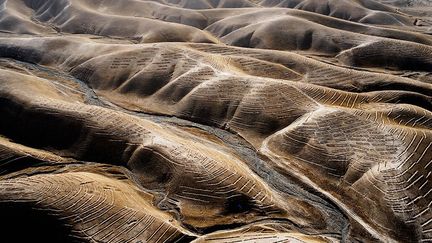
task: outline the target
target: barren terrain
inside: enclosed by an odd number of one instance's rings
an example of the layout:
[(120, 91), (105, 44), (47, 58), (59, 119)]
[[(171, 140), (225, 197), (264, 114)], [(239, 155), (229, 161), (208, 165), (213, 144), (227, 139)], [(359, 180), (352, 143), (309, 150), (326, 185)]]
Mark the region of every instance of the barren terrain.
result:
[(432, 2), (427, 0), (58, 0), (0, 0), (0, 212), (2, 223), (0, 242), (107, 242), (111, 243), (184, 242), (432, 242)]

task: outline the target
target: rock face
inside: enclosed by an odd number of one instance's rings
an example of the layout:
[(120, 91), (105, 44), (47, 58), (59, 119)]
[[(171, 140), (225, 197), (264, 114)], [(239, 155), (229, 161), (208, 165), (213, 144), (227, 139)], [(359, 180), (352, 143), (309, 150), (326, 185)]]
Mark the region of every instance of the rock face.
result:
[(112, 243), (175, 242), (431, 242), (432, 235), (432, 2), (425, 0), (146, 0), (0, 0), (0, 211), (3, 221), (0, 242), (108, 242)]

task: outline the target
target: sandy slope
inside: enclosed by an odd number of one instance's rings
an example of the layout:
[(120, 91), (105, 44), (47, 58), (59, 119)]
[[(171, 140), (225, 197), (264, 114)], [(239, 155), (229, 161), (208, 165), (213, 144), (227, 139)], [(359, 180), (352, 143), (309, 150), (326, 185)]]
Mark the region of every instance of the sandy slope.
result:
[[(5, 223), (1, 241), (10, 242), (369, 242), (432, 242), (432, 38), (432, 5), (427, 1), (387, 0), (184, 0), (0, 0), (0, 212)], [(24, 233), (15, 234), (17, 227)]]

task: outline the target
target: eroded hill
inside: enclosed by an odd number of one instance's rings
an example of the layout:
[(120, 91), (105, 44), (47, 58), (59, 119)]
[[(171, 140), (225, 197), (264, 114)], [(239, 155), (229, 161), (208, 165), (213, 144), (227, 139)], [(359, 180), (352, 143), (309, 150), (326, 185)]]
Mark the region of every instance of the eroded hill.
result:
[(0, 210), (5, 224), (2, 237), (7, 242), (151, 242), (432, 242), (432, 6), (429, 1), (387, 0), (157, 0), (0, 0)]

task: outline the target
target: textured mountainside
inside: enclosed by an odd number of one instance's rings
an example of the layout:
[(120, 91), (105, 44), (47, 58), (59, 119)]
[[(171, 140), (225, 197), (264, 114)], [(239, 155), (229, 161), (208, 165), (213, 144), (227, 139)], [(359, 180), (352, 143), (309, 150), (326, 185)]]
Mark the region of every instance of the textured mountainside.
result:
[(0, 242), (108, 242), (112, 243), (175, 242), (432, 242), (432, 3), (428, 0), (56, 0), (0, 0), (0, 211), (3, 221)]

